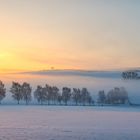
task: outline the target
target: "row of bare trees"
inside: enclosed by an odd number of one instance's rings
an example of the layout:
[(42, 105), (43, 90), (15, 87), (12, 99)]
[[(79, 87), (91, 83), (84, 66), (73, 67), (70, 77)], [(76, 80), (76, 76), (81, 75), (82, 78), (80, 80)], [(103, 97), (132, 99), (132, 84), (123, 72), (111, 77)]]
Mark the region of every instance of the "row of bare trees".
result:
[[(94, 101), (89, 91), (85, 88), (80, 89), (78, 88), (74, 88), (72, 89), (67, 87), (63, 87), (61, 91), (60, 90), (59, 88), (55, 86), (51, 86), (47, 84), (43, 87), (39, 85), (38, 85), (34, 92), (34, 97), (37, 101), (39, 104), (44, 105), (42, 104), (55, 105), (68, 105), (68, 103), (70, 104), (81, 105), (85, 106), (86, 105), (93, 105), (94, 103)], [(115, 88), (111, 90), (110, 90), (106, 95), (104, 91), (99, 91), (98, 95), (98, 99), (97, 103), (100, 105), (109, 104), (124, 104), (127, 102), (129, 102), (128, 95), (127, 91), (123, 87), (121, 88)], [(32, 88), (29, 83), (23, 82), (25, 83), (21, 84), (17, 82), (12, 82), (12, 87), (11, 85), (10, 91), (12, 95), (12, 98), (17, 101), (18, 105), (20, 102), (20, 101), (24, 101), (27, 105), (32, 99)], [(6, 89), (4, 84), (0, 80), (0, 103), (6, 96)]]
[[(63, 87), (61, 92), (59, 88), (55, 86), (51, 86), (46, 84), (44, 87), (38, 85), (36, 89), (33, 93), (34, 93), (34, 98), (37, 100), (39, 104), (44, 105), (42, 104), (55, 105), (57, 104), (62, 105), (68, 105), (68, 103), (75, 103), (75, 105), (93, 105), (94, 103), (92, 97), (87, 89), (88, 88), (82, 88), (81, 90), (78, 88), (74, 88), (72, 89), (67, 87)], [(11, 85), (10, 91), (12, 95), (12, 98), (17, 101), (18, 105), (20, 102), (21, 101), (25, 101), (26, 104), (30, 104), (29, 103), (32, 99), (32, 89), (29, 83), (23, 82), (25, 83), (21, 84), (17, 82), (12, 82), (12, 87)], [(0, 80), (0, 103), (6, 96), (6, 89), (3, 83)]]
[(74, 102), (76, 106), (77, 105), (92, 105), (94, 102), (90, 94), (86, 88), (84, 88), (81, 90), (77, 88), (73, 88), (73, 90), (70, 89), (72, 88), (64, 87), (62, 89), (62, 91), (61, 91), (55, 86), (45, 85), (45, 87), (39, 86), (37, 86), (37, 88), (34, 93), (35, 100), (36, 98), (38, 102), (38, 103), (42, 104), (47, 103), (48, 105), (52, 104), (57, 105), (55, 104), (63, 105), (61, 104), (68, 105), (68, 102)]

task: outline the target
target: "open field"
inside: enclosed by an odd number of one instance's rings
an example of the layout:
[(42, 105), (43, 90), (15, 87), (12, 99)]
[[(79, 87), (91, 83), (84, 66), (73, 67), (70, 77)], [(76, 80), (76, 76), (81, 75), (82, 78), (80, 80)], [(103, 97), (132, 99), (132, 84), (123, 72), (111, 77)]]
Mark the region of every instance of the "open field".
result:
[(73, 107), (39, 106), (5, 106), (0, 106), (0, 139), (3, 140), (61, 140), (139, 140), (140, 136), (139, 129), (140, 131), (140, 108), (120, 107)]

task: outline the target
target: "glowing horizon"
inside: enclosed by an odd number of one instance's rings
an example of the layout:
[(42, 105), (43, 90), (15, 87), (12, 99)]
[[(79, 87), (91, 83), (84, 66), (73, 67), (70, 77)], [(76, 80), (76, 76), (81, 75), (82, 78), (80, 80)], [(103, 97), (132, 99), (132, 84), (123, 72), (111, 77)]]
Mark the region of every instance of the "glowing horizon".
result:
[(2, 0), (0, 3), (0, 13), (1, 21), (0, 25), (1, 29), (0, 36), (0, 72), (37, 70), (50, 69), (53, 67), (56, 69), (82, 69), (97, 70), (116, 69), (134, 67), (140, 67), (140, 54), (139, 56), (140, 48), (140, 42), (139, 40), (140, 34), (139, 30), (140, 24), (139, 12), (140, 2), (136, 1), (123, 1), (107, 0), (107, 3), (103, 0), (100, 1), (96, 0), (85, 0), (87, 1), (79, 0), (76, 1), (72, 0), (62, 0), (58, 1), (44, 0)]

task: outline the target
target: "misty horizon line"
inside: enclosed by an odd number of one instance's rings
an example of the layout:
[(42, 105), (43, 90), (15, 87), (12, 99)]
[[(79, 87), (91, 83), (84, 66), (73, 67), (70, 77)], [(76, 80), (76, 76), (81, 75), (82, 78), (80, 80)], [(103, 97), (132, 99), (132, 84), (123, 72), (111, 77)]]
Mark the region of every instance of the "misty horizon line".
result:
[(52, 72), (55, 71), (77, 71), (81, 72), (79, 71), (84, 72), (116, 72), (114, 71), (120, 72), (130, 70), (140, 70), (140, 67), (129, 67), (125, 68), (119, 68), (105, 69), (83, 69), (69, 68), (61, 68), (63, 69), (59, 68), (48, 68), (44, 69), (32, 70), (27, 70), (13, 69), (4, 69), (0, 70), (0, 73), (12, 74), (17, 73), (17, 74), (20, 73), (24, 73), (39, 72), (43, 72), (47, 71), (45, 72), (49, 71), (47, 72), (52, 71)]

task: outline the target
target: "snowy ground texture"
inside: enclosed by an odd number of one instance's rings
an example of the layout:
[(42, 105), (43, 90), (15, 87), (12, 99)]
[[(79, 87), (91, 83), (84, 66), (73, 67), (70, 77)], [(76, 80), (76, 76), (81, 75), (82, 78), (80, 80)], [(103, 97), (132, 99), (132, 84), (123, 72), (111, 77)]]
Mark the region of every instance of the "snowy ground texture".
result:
[(0, 106), (0, 140), (140, 140), (140, 108), (120, 107), (60, 107), (50, 106), (52, 107), (44, 106), (16, 106)]

